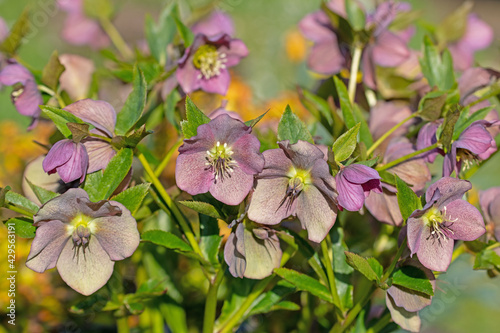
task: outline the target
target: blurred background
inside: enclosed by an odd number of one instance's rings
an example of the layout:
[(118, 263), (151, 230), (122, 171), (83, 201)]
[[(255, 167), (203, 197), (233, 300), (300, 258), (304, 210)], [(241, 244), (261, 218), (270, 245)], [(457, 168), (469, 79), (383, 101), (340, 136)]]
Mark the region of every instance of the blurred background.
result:
[[(254, 118), (268, 109), (270, 119), (278, 119), (287, 103), (307, 120), (307, 114), (298, 101), (296, 90), (297, 85), (313, 90), (321, 77), (308, 71), (305, 64), (309, 42), (304, 39), (297, 28), (297, 24), (305, 15), (318, 9), (321, 2), (317, 0), (224, 0), (220, 1), (190, 0), (178, 1), (183, 14), (187, 15), (191, 8), (218, 8), (227, 12), (233, 17), (236, 27), (236, 36), (247, 44), (250, 54), (235, 70), (228, 95), (229, 109), (240, 112), (245, 120)], [(500, 315), (500, 278), (489, 279), (484, 271), (471, 271), (472, 264), (470, 256), (463, 254), (438, 281), (438, 290), (431, 306), (421, 311), (423, 332), (497, 332)], [(14, 329), (26, 332), (79, 332), (78, 328), (83, 319), (68, 311), (68, 307), (77, 296), (75, 292), (64, 285), (57, 273), (37, 274), (26, 268), (24, 264), (31, 240), (18, 238), (17, 245), (18, 290), (17, 299), (18, 319), (30, 324)], [(19, 192), (24, 167), (28, 162), (46, 151), (33, 141), (45, 143), (53, 128), (46, 123), (29, 132), (25, 131), (30, 120), (18, 114), (10, 100), (11, 87), (5, 87), (0, 92), (0, 187), (10, 186)], [(96, 59), (95, 51), (87, 47), (75, 47), (64, 42), (59, 36), (66, 15), (55, 7), (52, 0), (30, 1), (34, 14), (32, 18), (34, 28), (20, 52), (21, 58), (35, 69), (41, 70), (47, 62), (54, 48), (61, 53), (73, 53)], [(117, 14), (114, 23), (129, 44), (139, 46), (144, 43), (144, 18), (148, 14), (156, 19), (159, 12), (169, 1), (151, 0), (116, 0)], [(426, 1), (408, 1), (422, 12), (421, 20), (435, 24), (461, 4), (459, 0)], [(500, 154), (496, 154), (471, 180), (476, 191), (494, 186), (500, 186)], [(500, 1), (476, 1), (473, 11), (494, 28), (496, 36), (500, 36)], [(478, 53), (476, 59), (481, 66), (500, 70), (500, 39), (496, 39), (491, 47)], [(0, 15), (11, 27), (28, 1), (0, 0)], [(12, 326), (6, 325), (4, 312), (7, 300), (7, 281), (3, 278), (0, 282), (0, 313), (2, 314), (0, 332), (12, 331)], [(0, 227), (0, 272), (6, 272), (6, 228)], [(103, 324), (102, 331), (113, 330), (105, 316), (97, 314), (91, 320)], [(216, 108), (219, 101), (206, 101), (207, 107)], [(369, 9), (374, 3), (364, 1)], [(419, 49), (418, 43), (414, 43), (412, 48)]]

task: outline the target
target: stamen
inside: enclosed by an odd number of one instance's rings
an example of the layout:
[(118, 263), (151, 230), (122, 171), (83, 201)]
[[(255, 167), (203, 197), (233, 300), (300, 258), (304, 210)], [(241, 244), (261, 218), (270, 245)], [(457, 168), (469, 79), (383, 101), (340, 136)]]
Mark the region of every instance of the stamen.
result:
[(227, 55), (224, 53), (219, 53), (216, 47), (212, 45), (201, 45), (196, 52), (193, 58), (193, 63), (195, 67), (199, 69), (201, 73), (198, 75), (198, 79), (209, 79), (216, 76), (220, 75), (222, 69), (226, 69)]
[(216, 184), (218, 180), (223, 181), (225, 177), (231, 177), (231, 173), (233, 173), (234, 169), (237, 165), (237, 162), (232, 159), (233, 152), (230, 147), (228, 147), (227, 143), (222, 144), (218, 141), (215, 146), (212, 150), (205, 152), (208, 154), (205, 158), (207, 162), (204, 164), (208, 167), (204, 170), (209, 170), (214, 173), (214, 179)]

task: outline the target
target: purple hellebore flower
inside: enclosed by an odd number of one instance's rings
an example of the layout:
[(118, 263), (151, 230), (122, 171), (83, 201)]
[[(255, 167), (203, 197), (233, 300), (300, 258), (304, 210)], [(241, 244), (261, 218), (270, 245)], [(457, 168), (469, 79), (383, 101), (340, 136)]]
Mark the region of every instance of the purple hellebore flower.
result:
[(58, 0), (58, 5), (62, 10), (66, 11), (68, 15), (64, 23), (62, 36), (68, 43), (76, 45), (88, 45), (95, 49), (101, 49), (106, 47), (110, 44), (110, 40), (97, 21), (85, 16), (83, 5), (83, 0)]
[(382, 193), (380, 177), (377, 171), (367, 166), (359, 164), (352, 164), (342, 168), (335, 177), (338, 193), (338, 204), (343, 208), (350, 211), (359, 211), (363, 206), (366, 197), (373, 191), (377, 193)]
[[(116, 113), (113, 107), (107, 102), (88, 99), (83, 99), (69, 105), (63, 109), (69, 112), (95, 127), (89, 132), (113, 139), (116, 122)], [(82, 140), (88, 154), (88, 173), (92, 173), (99, 170), (106, 168), (112, 158), (116, 155), (116, 151), (110, 143), (95, 137), (88, 137)]]
[(228, 68), (237, 65), (241, 59), (248, 55), (248, 49), (241, 40), (232, 38), (226, 34), (220, 34), (213, 36), (209, 36), (202, 34), (197, 34), (192, 45), (186, 49), (185, 53), (178, 62), (178, 67), (176, 73), (177, 80), (185, 93), (190, 93), (196, 90), (200, 89), (206, 92), (225, 95), (229, 86), (230, 76)]
[(210, 113), (208, 116), (211, 119), (213, 119), (222, 114), (226, 114), (233, 118), (243, 122), (243, 120), (239, 114), (233, 111), (228, 111), (226, 108), (228, 100), (222, 100), (221, 105), (220, 107)]
[(207, 17), (201, 20), (194, 24), (191, 30), (195, 35), (202, 34), (208, 36), (212, 36), (223, 33), (232, 36), (235, 34), (234, 24), (230, 16), (223, 12), (219, 10), (215, 10)]
[(264, 157), (259, 151), (261, 142), (251, 133), (252, 129), (240, 121), (232, 118), (228, 115), (222, 114), (209, 122), (198, 127), (196, 136), (184, 140), (184, 144), (179, 149), (179, 155), (176, 162), (175, 176), (178, 187), (192, 195), (210, 192), (218, 200), (229, 205), (237, 205), (243, 201), (252, 188), (254, 180), (254, 176), (260, 172), (264, 166)]
[(95, 69), (93, 61), (82, 56), (71, 54), (61, 54), (59, 57), (60, 62), (66, 68), (60, 77), (60, 86), (62, 90), (66, 91), (72, 100), (80, 100), (87, 97), (92, 79), (92, 75)]
[(87, 171), (89, 160), (85, 146), (80, 142), (75, 142), (69, 139), (65, 139), (55, 143), (51, 148), (43, 162), (43, 168), (49, 175), (57, 172), (63, 181), (66, 183), (79, 179), (80, 183), (84, 181)]
[(268, 225), (276, 225), (286, 218), (295, 215), (300, 221), (303, 229), (307, 229), (309, 240), (319, 243), (324, 239), (335, 222), (337, 214), (336, 189), (335, 179), (330, 173), (328, 165), (321, 150), (311, 143), (299, 140), (296, 144), (290, 144), (288, 140), (278, 142), (280, 148), (268, 150), (263, 153), (265, 161), (264, 169), (256, 178), (256, 186), (251, 198), (248, 210), (248, 218), (258, 223)]
[(408, 245), (412, 256), (416, 253), (420, 262), (429, 269), (436, 271), (446, 271), (451, 261), (455, 240), (473, 241), (485, 233), (484, 221), (479, 211), (472, 205), (466, 201), (461, 199), (465, 193), (472, 188), (470, 182), (450, 177), (444, 177), (429, 187), (426, 193), (426, 204), (423, 209), (414, 211), (407, 221), (407, 231)]
[(484, 191), (479, 192), (480, 197), (479, 201), (486, 223), (490, 224), (491, 227), (497, 241), (500, 241), (500, 187), (494, 187)]
[(132, 256), (139, 244), (140, 238), (136, 222), (127, 208), (118, 202), (103, 200), (96, 203), (90, 201), (87, 193), (82, 189), (77, 188), (69, 190), (65, 193), (45, 203), (34, 217), (34, 225), (38, 227), (27, 259), (26, 266), (35, 271), (41, 273), (56, 266), (61, 277), (71, 288), (84, 295), (90, 295), (106, 284), (113, 272), (114, 262)]
[(255, 279), (262, 279), (272, 274), (274, 269), (279, 267), (282, 255), (279, 240), (274, 230), (263, 227), (258, 227), (254, 228), (246, 226), (244, 223), (239, 223), (235, 232), (231, 233), (226, 243), (224, 250), (224, 258), (229, 267), (230, 273), (235, 277)]
[(32, 117), (33, 121), (29, 128), (30, 129), (34, 128), (38, 120), (41, 110), (39, 109), (39, 105), (43, 104), (43, 100), (34, 77), (29, 70), (19, 64), (14, 62), (9, 62), (0, 72), (0, 84), (11, 86), (14, 86), (11, 96), (13, 104), (19, 113), (26, 116)]
[[(436, 131), (442, 123), (442, 119), (436, 121), (425, 124), (420, 130), (418, 134), (416, 144), (417, 150), (421, 150), (437, 143)], [(419, 156), (422, 157), (429, 163), (433, 163), (438, 153), (439, 154), (444, 154), (441, 148), (436, 148)]]
[(494, 37), (494, 33), (492, 28), (474, 14), (469, 14), (467, 18), (467, 22), (465, 34), (463, 35), (461, 39), (456, 42), (449, 45), (449, 49), (452, 56), (455, 69), (461, 71), (465, 70), (473, 65), (474, 57), (474, 52), (487, 48), (492, 42)]

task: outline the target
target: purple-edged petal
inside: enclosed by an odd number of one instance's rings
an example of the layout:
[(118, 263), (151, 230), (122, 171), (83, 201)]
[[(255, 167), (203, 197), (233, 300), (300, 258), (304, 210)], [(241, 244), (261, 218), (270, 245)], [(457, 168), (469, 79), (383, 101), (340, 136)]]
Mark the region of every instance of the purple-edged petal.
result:
[(81, 200), (88, 200), (88, 195), (85, 190), (78, 188), (74, 188), (67, 191), (62, 195), (50, 200), (45, 203), (33, 218), (35, 223), (50, 220), (70, 221), (80, 212)]
[(238, 140), (242, 137), (246, 135), (251, 133), (251, 127), (247, 126), (242, 122), (233, 118), (228, 115), (220, 115), (208, 123), (208, 125), (213, 133), (214, 141), (217, 142), (226, 143), (231, 146)]
[(116, 154), (116, 152), (111, 145), (107, 142), (97, 139), (87, 139), (82, 142), (86, 149), (88, 156), (89, 160), (87, 173), (92, 173), (99, 170), (106, 168), (110, 161)]
[(242, 58), (247, 57), (249, 53), (248, 49), (244, 42), (238, 39), (231, 39), (229, 47), (221, 46), (217, 51), (226, 54), (226, 61), (225, 63), (226, 67), (231, 67), (235, 66), (240, 62)]
[(426, 192), (426, 202), (430, 202), (435, 195), (437, 190), (439, 190), (440, 196), (436, 204), (441, 210), (441, 207), (446, 206), (451, 202), (462, 198), (465, 193), (472, 188), (471, 182), (450, 177), (444, 177), (439, 180), (431, 185)]
[(230, 16), (221, 11), (217, 10), (213, 12), (208, 17), (196, 23), (190, 30), (195, 34), (204, 34), (208, 36), (216, 35), (222, 33), (232, 36), (234, 35), (234, 25), (232, 20)]
[(350, 211), (359, 211), (363, 206), (365, 198), (364, 191), (361, 185), (352, 183), (345, 178), (341, 172), (338, 173), (336, 177), (337, 190), (339, 194), (337, 198), (339, 205), (346, 209)]
[(365, 199), (365, 205), (368, 210), (378, 221), (386, 223), (392, 225), (400, 226), (403, 221), (398, 204), (396, 195), (388, 190), (383, 186), (383, 193), (374, 193), (369, 196)]
[[(483, 212), (485, 219), (487, 223), (494, 223), (500, 227), (500, 187), (494, 187), (484, 191), (480, 191), (480, 198), (479, 200), (482, 212)], [(498, 236), (497, 239), (500, 239)]]
[(43, 104), (43, 99), (38, 89), (36, 82), (30, 80), (25, 83), (24, 87), (24, 91), (15, 99), (14, 104), (18, 112), (23, 115), (38, 118), (41, 112), (38, 106)]
[(35, 238), (32, 242), (30, 252), (27, 258), (26, 265), (29, 268), (37, 272), (41, 273), (47, 269), (50, 269), (55, 267), (60, 254), (70, 237), (67, 232), (66, 224), (58, 220), (52, 220), (42, 224), (37, 229)]
[(327, 198), (333, 203), (335, 203), (337, 196), (336, 187), (336, 182), (334, 177), (330, 173), (328, 164), (323, 159), (317, 159), (311, 169), (310, 174), (314, 186), (320, 190), (326, 198)]
[(228, 205), (238, 205), (243, 201), (252, 188), (254, 180), (253, 175), (245, 173), (240, 167), (236, 166), (233, 171), (222, 179), (217, 179), (211, 186), (209, 191), (213, 196), (216, 199)]
[(260, 224), (273, 225), (280, 223), (284, 219), (294, 214), (295, 216), (297, 201), (295, 199), (290, 207), (288, 199), (284, 202), (283, 201), (286, 195), (286, 191), (288, 186), (289, 178), (285, 177), (276, 177), (278, 178), (262, 179), (258, 179), (255, 190), (252, 195), (248, 211), (248, 215), (249, 219)]
[(140, 241), (140, 236), (137, 227), (137, 222), (132, 216), (129, 210), (119, 203), (114, 201), (108, 202), (121, 210), (121, 215), (101, 217), (93, 220), (95, 237), (97, 238), (101, 246), (107, 253), (111, 260), (121, 260), (131, 256), (134, 253), (138, 246)]
[(226, 94), (229, 87), (230, 79), (230, 75), (227, 69), (221, 69), (220, 74), (212, 77), (208, 79), (204, 78), (196, 78), (199, 82), (199, 87), (204, 91), (209, 93), (213, 93), (222, 95)]
[(459, 138), (456, 142), (456, 147), (468, 150), (474, 154), (481, 154), (487, 151), (491, 146), (492, 138), (490, 134), (486, 129), (481, 123), (475, 122), (468, 127), (461, 133)]
[(419, 317), (417, 312), (410, 312), (401, 307), (397, 306), (391, 296), (387, 292), (386, 297), (386, 305), (390, 312), (392, 320), (399, 325), (404, 329), (413, 332), (420, 332), (421, 321)]
[(303, 35), (308, 39), (314, 42), (331, 41), (336, 41), (335, 35), (331, 26), (330, 20), (327, 15), (327, 14), (322, 11), (317, 11), (307, 15), (299, 22), (298, 26)]
[[(244, 239), (246, 258), (246, 267), (244, 275), (246, 278), (255, 279), (262, 279), (272, 274), (274, 269), (279, 267), (282, 255), (282, 253), (278, 237), (274, 233), (265, 239), (258, 239), (251, 230), (244, 229)], [(260, 229), (252, 229), (256, 231)]]
[(339, 72), (343, 67), (345, 63), (345, 60), (340, 51), (336, 37), (329, 40), (320, 42), (313, 46), (310, 52), (307, 62), (309, 68), (313, 71), (320, 74), (331, 75)]
[(87, 296), (95, 292), (105, 285), (112, 275), (114, 263), (102, 247), (97, 239), (93, 236), (91, 236), (87, 247), (80, 246), (75, 248), (73, 242), (67, 242), (57, 262), (57, 269), (62, 279), (73, 289), (82, 294)]
[(308, 239), (319, 244), (324, 239), (334, 224), (337, 216), (337, 207), (324, 197), (324, 195), (314, 186), (308, 185), (310, 186), (305, 186), (302, 192), (297, 199), (297, 216), (301, 223), (302, 227), (308, 231)]
[(282, 177), (286, 176), (293, 166), (291, 161), (285, 154), (283, 150), (278, 148), (279, 149), (272, 149), (264, 151), (263, 154), (265, 162), (263, 171), (258, 175), (259, 178), (278, 177)]
[(0, 71), (0, 83), (2, 84), (11, 86), (17, 83), (25, 84), (29, 81), (34, 81), (34, 78), (30, 71), (23, 66), (17, 63), (13, 63), (6, 66)]
[[(436, 133), (437, 130), (440, 125), (440, 122), (432, 122), (424, 125), (420, 130), (418, 134), (416, 146), (418, 151), (419, 150), (429, 147), (437, 142)], [(420, 156), (425, 158), (428, 163), (433, 163), (438, 153), (438, 149), (437, 148), (421, 155)]]
[(485, 233), (485, 225), (481, 213), (472, 205), (464, 200), (455, 200), (446, 205), (446, 217), (451, 221), (455, 221), (448, 224), (448, 225), (452, 232), (445, 232), (450, 238), (458, 240), (471, 241), (475, 240)]
[(197, 69), (195, 68), (192, 62), (192, 58), (188, 58), (183, 66), (179, 65), (176, 71), (176, 78), (179, 84), (185, 93), (190, 93), (200, 88), (200, 81), (199, 77), (202, 73)]
[(189, 154), (181, 154), (177, 157), (175, 177), (177, 186), (181, 189), (192, 195), (194, 195), (208, 192), (214, 181), (214, 176), (213, 172), (209, 170), (205, 164), (206, 162), (206, 151), (200, 151), (200, 152)]
[(421, 293), (416, 292), (396, 285), (392, 285), (387, 291), (387, 292), (392, 298), (394, 302), (397, 306), (405, 309), (410, 312), (416, 312), (422, 309), (427, 306), (431, 305), (431, 296)]
[(350, 182), (356, 184), (363, 184), (368, 182), (372, 180), (380, 180), (381, 178), (376, 170), (367, 166), (359, 164), (351, 164), (343, 169), (343, 176)]
[(377, 87), (376, 81), (375, 66), (373, 59), (373, 45), (368, 45), (363, 53), (361, 61), (363, 70), (363, 83), (371, 89), (376, 89)]
[(189, 139), (185, 139), (183, 145), (179, 147), (179, 153), (182, 154), (186, 153), (189, 154), (201, 152), (205, 152), (213, 148), (216, 143), (216, 139), (214, 138), (214, 134), (209, 124), (202, 124), (197, 129), (197, 135)]
[[(413, 217), (414, 213), (408, 218), (407, 225), (407, 232), (408, 248), (410, 249), (412, 257), (419, 249), (421, 240), (421, 235), (425, 226), (424, 222), (421, 218), (417, 218)], [(421, 211), (418, 212), (421, 213)]]
[[(423, 227), (420, 236), (420, 245), (416, 253), (418, 258), (422, 265), (431, 270), (444, 272), (446, 271), (451, 262), (454, 244), (454, 239), (434, 239), (429, 227)], [(410, 236), (411, 230), (408, 226), (408, 239)]]
[(106, 47), (110, 44), (110, 40), (100, 26), (98, 22), (88, 18), (80, 13), (72, 13), (67, 16), (65, 21), (62, 33), (62, 37), (69, 43), (76, 45), (88, 45), (95, 49), (101, 49)]
[(64, 182), (68, 183), (75, 180), (80, 179), (80, 184), (84, 180), (87, 172), (88, 164), (88, 156), (84, 145), (80, 143), (76, 143), (74, 146), (72, 155), (68, 161), (57, 168), (57, 171), (61, 178)]
[[(378, 139), (394, 126), (410, 116), (412, 113), (410, 107), (405, 103), (387, 102), (379, 101), (370, 111), (369, 127), (370, 131), (373, 135), (374, 140)], [(407, 122), (391, 134), (386, 140), (386, 145), (379, 150), (384, 151), (391, 138), (402, 135), (413, 122)]]
[(407, 46), (405, 42), (399, 37), (393, 33), (388, 31), (385, 31), (378, 36), (376, 40), (375, 44), (373, 48), (373, 59), (376, 64), (383, 67), (395, 67), (401, 64), (410, 57), (410, 51)]
[(73, 141), (66, 139), (57, 142), (52, 146), (48, 153), (43, 162), (43, 167), (44, 171), (50, 174), (55, 173), (57, 168), (65, 163), (67, 163), (72, 156), (75, 145)]
[(257, 174), (263, 170), (264, 165), (265, 161), (263, 155), (259, 153), (260, 146), (260, 142), (255, 136), (250, 134), (246, 134), (238, 139), (231, 147), (234, 153), (232, 157), (238, 164), (238, 167), (242, 169), (246, 174), (252, 175)]
[(60, 87), (68, 93), (72, 100), (79, 100), (87, 97), (95, 67), (93, 61), (84, 57), (72, 54), (62, 54), (58, 57), (61, 63), (65, 68), (64, 72), (60, 75)]
[(113, 135), (116, 123), (116, 113), (113, 107), (109, 103), (102, 101), (98, 101), (90, 99), (84, 99), (71, 104), (65, 107), (65, 110), (73, 114), (86, 122), (93, 125), (111, 138)]
[(463, 72), (461, 76), (458, 80), (458, 86), (460, 93), (462, 103), (466, 105), (467, 103), (465, 102), (471, 94), (480, 89), (489, 85), (492, 81), (492, 77), (486, 69), (478, 67), (469, 68)]

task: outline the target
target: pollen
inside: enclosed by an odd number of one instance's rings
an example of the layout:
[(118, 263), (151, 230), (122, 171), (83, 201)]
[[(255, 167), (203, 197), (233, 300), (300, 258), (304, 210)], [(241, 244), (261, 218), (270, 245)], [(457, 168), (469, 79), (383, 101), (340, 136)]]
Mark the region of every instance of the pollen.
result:
[(206, 170), (211, 170), (214, 174), (214, 179), (216, 184), (218, 180), (219, 181), (223, 181), (227, 177), (231, 178), (231, 173), (233, 173), (236, 166), (237, 168), (237, 162), (233, 160), (232, 156), (234, 152), (232, 150), (226, 143), (222, 143), (218, 141), (214, 147), (210, 150), (207, 150), (205, 159), (206, 159), (205, 165), (207, 166)]
[(211, 45), (202, 45), (197, 50), (194, 55), (193, 61), (193, 65), (202, 72), (198, 75), (198, 79), (209, 79), (213, 77), (219, 76), (222, 70), (226, 68), (227, 56), (225, 53), (219, 52), (215, 46)]

